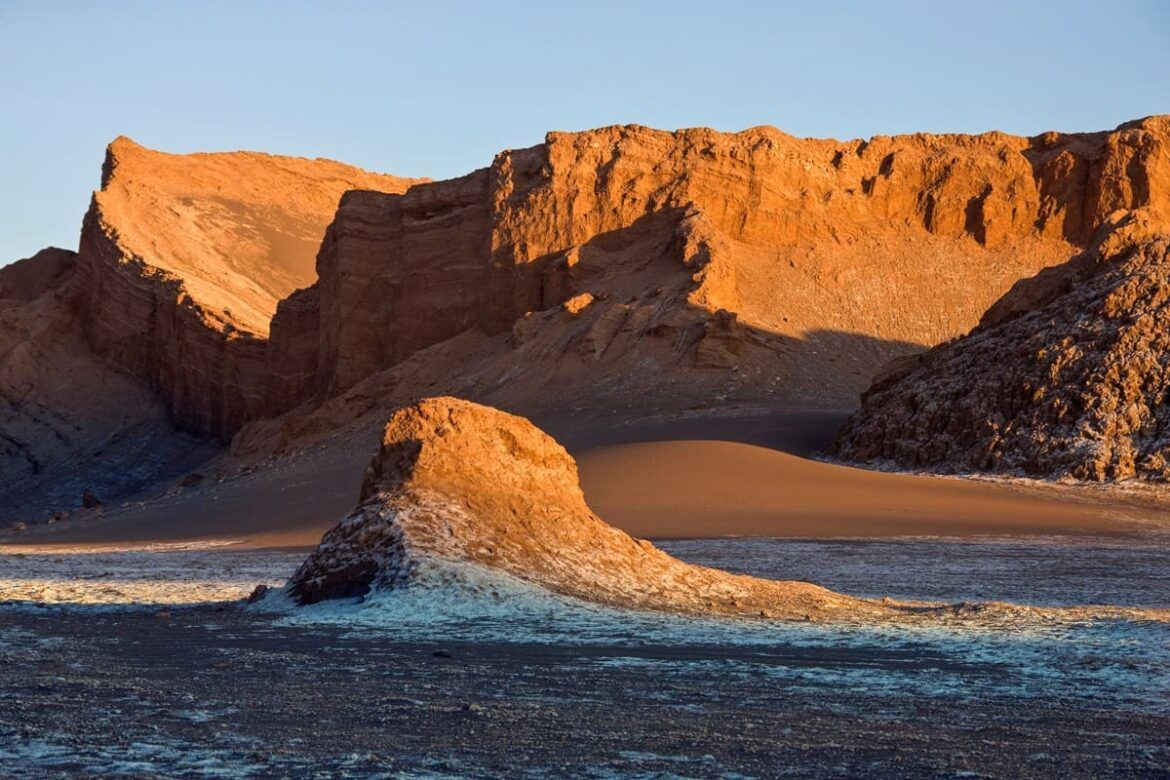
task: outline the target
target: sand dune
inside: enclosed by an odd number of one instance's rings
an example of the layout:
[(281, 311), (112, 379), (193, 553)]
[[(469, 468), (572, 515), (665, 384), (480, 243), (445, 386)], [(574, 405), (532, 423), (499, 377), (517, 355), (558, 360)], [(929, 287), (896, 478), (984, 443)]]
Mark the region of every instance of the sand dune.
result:
[(681, 440), (624, 444), (591, 449), (578, 456), (585, 492), (593, 509), (634, 536), (667, 537), (703, 537), (729, 535), (818, 537), (861, 536), (1080, 533), (1103, 533), (1126, 530), (1142, 512), (1130, 507), (1097, 503), (1053, 489), (904, 474), (874, 472), (806, 459), (760, 446), (724, 441)]
[[(616, 526), (638, 537), (659, 538), (735, 535), (825, 537), (929, 535), (1122, 533), (1152, 523), (1170, 527), (1170, 512), (1153, 502), (1094, 489), (1007, 481), (994, 482), (875, 472), (816, 461), (808, 457), (831, 437), (845, 412), (792, 409), (762, 414), (679, 417), (645, 420), (540, 421), (577, 459), (588, 505)], [(320, 448), (239, 477), (204, 485), (139, 505), (107, 508), (102, 518), (73, 519), (5, 540), (15, 544), (102, 544), (232, 538), (248, 546), (312, 546), (356, 501), (364, 466), (377, 445), (376, 433), (349, 433)]]

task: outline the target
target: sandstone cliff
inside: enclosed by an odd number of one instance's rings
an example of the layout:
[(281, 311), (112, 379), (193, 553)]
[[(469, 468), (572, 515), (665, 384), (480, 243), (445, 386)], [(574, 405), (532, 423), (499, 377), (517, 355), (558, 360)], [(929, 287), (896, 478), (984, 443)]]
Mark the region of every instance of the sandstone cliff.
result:
[(284, 366), (275, 363), (276, 380), (270, 380), (266, 338), (279, 302), (315, 279), (314, 260), (322, 236), (343, 192), (357, 187), (403, 192), (414, 180), (374, 174), (328, 160), (308, 160), (251, 153), (172, 155), (148, 150), (123, 137), (110, 144), (103, 169), (101, 190), (96, 192), (82, 229), (79, 264), (83, 292), (78, 298), (87, 337), (100, 357), (158, 389), (179, 424), (193, 431), (228, 437), (248, 418), (274, 413), (265, 390), (278, 381)]
[[(321, 250), (319, 283), (321, 342), (317, 384), (336, 391), (469, 328), (499, 333), (530, 312), (546, 311), (581, 293), (592, 293), (590, 341), (603, 352), (610, 338), (630, 329), (651, 337), (664, 319), (688, 311), (688, 360), (718, 310), (732, 312), (739, 326), (785, 340), (794, 355), (777, 381), (795, 397), (841, 400), (864, 387), (878, 361), (961, 334), (1016, 280), (1071, 256), (1113, 209), (1138, 207), (1150, 199), (1149, 151), (1133, 139), (1165, 135), (1165, 120), (1152, 120), (1108, 133), (1021, 138), (995, 133), (978, 136), (907, 136), (846, 143), (792, 138), (767, 127), (729, 135), (701, 129), (673, 133), (621, 126), (576, 134), (551, 133), (543, 146), (499, 155), (492, 167), (458, 180), (420, 186), (401, 196), (356, 191), (346, 195)], [(705, 349), (703, 357), (726, 369), (738, 361), (717, 349)]]
[[(54, 315), (137, 392), (156, 393), (172, 423), (190, 433), (234, 440), (237, 453), (264, 453), (356, 420), (382, 421), (389, 410), (427, 395), (453, 393), (524, 412), (652, 406), (661, 410), (732, 403), (850, 404), (889, 358), (912, 354), (965, 332), (1012, 284), (1084, 251), (1101, 225), (1137, 208), (1160, 214), (1166, 203), (1166, 118), (1150, 118), (1108, 132), (1021, 138), (1002, 134), (882, 137), (848, 142), (794, 138), (767, 127), (730, 135), (702, 129), (667, 132), (632, 126), (550, 134), (541, 146), (499, 154), (491, 166), (455, 180), (427, 183), (370, 174), (340, 164), (251, 154), (165, 155), (120, 138), (111, 145), (75, 259), (42, 260), (43, 278), (17, 268), (0, 275), (0, 290), (27, 303), (55, 288)], [(13, 320), (11, 338), (34, 345), (40, 334)]]
[[(840, 436), (835, 448), (837, 456), (857, 462), (885, 462), (911, 468), (953, 472), (995, 472), (1094, 480), (1118, 480), (1138, 477), (1162, 481), (1170, 477), (1170, 357), (1170, 212), (1150, 208), (1117, 216), (1117, 225), (1104, 228), (1098, 245), (1070, 262), (1022, 282), (989, 310), (980, 326), (967, 336), (939, 347), (879, 381), (864, 397), (862, 407)], [(1155, 180), (1159, 187), (1170, 187), (1170, 176)]]

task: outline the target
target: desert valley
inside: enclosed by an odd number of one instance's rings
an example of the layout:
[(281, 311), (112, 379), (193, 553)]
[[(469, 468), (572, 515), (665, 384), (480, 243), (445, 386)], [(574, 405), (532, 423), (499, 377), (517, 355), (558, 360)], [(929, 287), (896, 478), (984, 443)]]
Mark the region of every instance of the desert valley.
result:
[(0, 269), (0, 774), (265, 777), (1170, 776), (1170, 405), (1170, 116), (1153, 116), (1091, 133), (880, 136), (848, 141), (797, 138), (774, 128), (659, 130), (633, 125), (548, 134), (541, 145), (501, 152), (461, 178), (433, 180), (369, 172), (340, 162), (250, 152), (167, 154), (121, 136), (109, 143), (76, 249), (50, 248)]

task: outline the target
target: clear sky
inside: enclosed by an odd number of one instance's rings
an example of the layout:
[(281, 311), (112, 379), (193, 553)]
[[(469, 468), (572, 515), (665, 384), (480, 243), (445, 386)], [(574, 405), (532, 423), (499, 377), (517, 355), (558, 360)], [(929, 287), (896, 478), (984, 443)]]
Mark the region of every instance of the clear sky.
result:
[(90, 192), (98, 184), (104, 145), (121, 133), (151, 147), (176, 152), (245, 149), (334, 158), (379, 171), (441, 179), (489, 164), (496, 150), (537, 144), (548, 129), (570, 130), (630, 122), (666, 128), (706, 125), (730, 131), (767, 123), (797, 135), (849, 138), (903, 132), (1097, 130), (1152, 113), (1170, 113), (1170, 1), (1098, 2), (786, 2), (589, 0), (570, 2), (294, 2), (159, 2), (0, 0), (0, 264), (51, 244), (74, 248)]

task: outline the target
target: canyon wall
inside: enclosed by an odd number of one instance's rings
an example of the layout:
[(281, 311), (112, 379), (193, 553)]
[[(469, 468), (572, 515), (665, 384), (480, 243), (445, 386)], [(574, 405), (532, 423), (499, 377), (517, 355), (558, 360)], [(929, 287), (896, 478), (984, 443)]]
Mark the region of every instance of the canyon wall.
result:
[[(602, 403), (671, 387), (680, 398), (850, 404), (886, 361), (961, 335), (1015, 282), (1077, 254), (1109, 215), (1165, 199), (1157, 144), (1167, 120), (1155, 117), (1101, 133), (1012, 136), (913, 135), (846, 142), (794, 138), (769, 127), (728, 134), (702, 129), (668, 132), (633, 126), (550, 134), (543, 145), (499, 154), (491, 166), (457, 179), (424, 184), (367, 174), (332, 163), (250, 155), (158, 156), (126, 141), (114, 142), (82, 236), (80, 267), (90, 293), (80, 299), (98, 354), (158, 387), (181, 426), (227, 439), (248, 421), (272, 417), (301, 404), (315, 405), (464, 333), (496, 338), (473, 380), (460, 355), (437, 382), (449, 390), (491, 396), (484, 388), (501, 384), (536, 395), (559, 381), (588, 381)], [(310, 271), (308, 235), (332, 218)]]
[(177, 422), (185, 429), (227, 438), (248, 419), (273, 413), (268, 388), (279, 382), (286, 367), (275, 365), (270, 379), (267, 339), (269, 324), (281, 300), (315, 280), (314, 262), (319, 242), (343, 192), (359, 187), (404, 191), (414, 180), (373, 174), (328, 160), (307, 160), (250, 153), (171, 155), (148, 150), (123, 137), (110, 144), (103, 168), (102, 183), (84, 220), (79, 247), (80, 294), (76, 297), (89, 343), (100, 357), (159, 390)]
[[(315, 383), (318, 395), (331, 395), (467, 328), (500, 333), (531, 312), (549, 309), (579, 294), (590, 293), (621, 330), (627, 317), (618, 310), (646, 292), (605, 278), (619, 260), (628, 276), (664, 254), (673, 258), (673, 270), (648, 281), (661, 286), (681, 279), (689, 288), (682, 300), (709, 329), (715, 311), (733, 312), (739, 327), (798, 345), (779, 382), (779, 397), (845, 403), (865, 386), (882, 361), (960, 335), (1017, 280), (1074, 255), (1111, 213), (1160, 198), (1149, 139), (1164, 133), (1165, 119), (1150, 119), (1104, 133), (1044, 135), (1029, 139), (996, 133), (974, 136), (923, 134), (846, 142), (794, 138), (767, 127), (730, 135), (702, 129), (667, 132), (638, 127), (612, 127), (581, 133), (550, 133), (542, 146), (499, 154), (491, 167), (454, 181), (417, 186), (401, 196), (358, 191), (346, 194), (319, 257), (320, 348)], [(628, 255), (640, 243), (641, 259)]]

